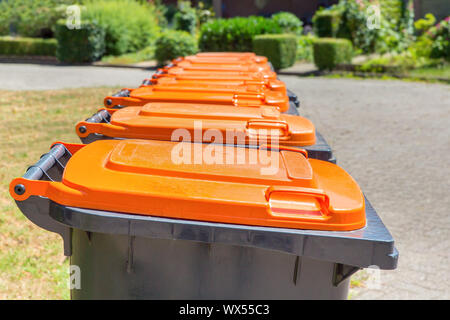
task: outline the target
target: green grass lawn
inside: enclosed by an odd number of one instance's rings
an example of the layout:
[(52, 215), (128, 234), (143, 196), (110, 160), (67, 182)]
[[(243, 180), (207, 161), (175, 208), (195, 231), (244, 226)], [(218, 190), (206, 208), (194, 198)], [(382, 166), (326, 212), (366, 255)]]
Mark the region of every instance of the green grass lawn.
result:
[(7, 299), (69, 299), (68, 280), (68, 260), (63, 255), (61, 238), (57, 235), (40, 229), (25, 218), (16, 206), (8, 191), (9, 184), (12, 179), (23, 175), (27, 167), (37, 161), (42, 154), (47, 152), (52, 142), (59, 140), (67, 142), (80, 142), (74, 131), (75, 123), (93, 114), (102, 105), (103, 97), (116, 91), (117, 88), (98, 88), (94, 89), (74, 89), (54, 91), (32, 91), (26, 92), (0, 91), (0, 107), (3, 111), (0, 115), (0, 179), (1, 183), (0, 202), (0, 300)]
[(450, 64), (446, 64), (444, 65), (439, 67), (427, 68), (421, 68), (413, 70), (412, 69), (409, 73), (410, 76), (415, 77), (429, 79), (439, 78), (444, 79), (450, 80)]

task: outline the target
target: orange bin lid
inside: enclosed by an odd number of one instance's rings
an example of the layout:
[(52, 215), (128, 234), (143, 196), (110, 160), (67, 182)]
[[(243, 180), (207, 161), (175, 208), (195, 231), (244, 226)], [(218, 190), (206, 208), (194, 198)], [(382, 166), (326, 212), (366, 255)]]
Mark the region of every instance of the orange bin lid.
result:
[[(202, 142), (211, 142), (216, 138), (205, 133), (209, 130), (220, 130), (222, 140), (216, 142), (230, 144), (253, 144), (278, 143), (283, 145), (304, 146), (313, 145), (315, 141), (315, 129), (313, 123), (304, 117), (282, 114), (276, 109), (272, 107), (240, 107), (238, 111), (234, 108), (225, 108), (219, 105), (215, 105), (157, 102), (159, 103), (150, 103), (142, 107), (129, 107), (121, 109), (108, 110), (112, 115), (109, 123), (94, 123), (82, 121), (77, 124), (76, 132), (82, 139), (92, 133), (101, 134), (108, 137), (115, 138), (171, 140), (179, 141), (178, 137), (171, 136), (179, 128), (185, 128), (189, 133), (191, 141)], [(229, 137), (227, 142), (227, 132)]]
[[(154, 216), (235, 224), (318, 230), (353, 230), (365, 226), (365, 206), (363, 194), (351, 176), (338, 166), (331, 163), (313, 159), (307, 159), (305, 151), (300, 149), (277, 150), (244, 148), (216, 145), (216, 155), (220, 153), (228, 164), (222, 164), (217, 157), (214, 163), (210, 162), (211, 144), (183, 143), (149, 140), (102, 140), (86, 145), (66, 145), (73, 155), (66, 164), (61, 182), (51, 181), (33, 181), (22, 178), (14, 179), (10, 186), (10, 193), (18, 202), (34, 195), (46, 197), (55, 202), (66, 206)], [(24, 184), (26, 192), (21, 195), (14, 194), (14, 186), (19, 183)], [(263, 164), (262, 157), (270, 159), (270, 164)], [(173, 156), (180, 154), (182, 149), (184, 157)], [(253, 158), (259, 161), (244, 161)]]
[(201, 58), (208, 58), (212, 59), (216, 58), (235, 59), (254, 60), (258, 63), (267, 63), (268, 59), (264, 56), (258, 56), (253, 52), (201, 52), (192, 57)]
[(167, 71), (173, 68), (181, 68), (187, 71), (202, 71), (235, 72), (250, 72), (254, 73), (261, 72), (270, 72), (271, 70), (269, 65), (264, 65), (243, 62), (231, 64), (224, 64), (212, 61), (208, 62), (206, 61), (202, 63), (195, 62), (183, 60), (164, 67), (163, 70)]
[(238, 86), (255, 85), (263, 87), (273, 91), (278, 91), (286, 94), (286, 87), (283, 81), (277, 80), (270, 80), (262, 78), (242, 77), (230, 77), (232, 78), (225, 77), (211, 78), (208, 74), (208, 76), (193, 75), (195, 76), (183, 75), (178, 76), (170, 77), (161, 77), (154, 79), (150, 79), (153, 84), (167, 85), (166, 84), (194, 85), (200, 85), (205, 84), (219, 86)]
[(153, 75), (156, 77), (161, 77), (166, 75), (171, 76), (188, 75), (200, 77), (204, 77), (208, 76), (214, 78), (214, 77), (234, 79), (232, 78), (237, 77), (251, 77), (267, 79), (276, 80), (278, 75), (272, 71), (261, 71), (257, 72), (253, 71), (237, 70), (215, 70), (212, 74), (212, 70), (187, 70), (180, 67), (175, 66), (170, 68), (168, 70), (160, 69), (157, 70), (164, 73), (157, 74)]
[(119, 105), (130, 106), (142, 106), (151, 102), (178, 102), (195, 103), (216, 104), (241, 107), (246, 106), (259, 106), (264, 105), (277, 107), (283, 112), (289, 110), (289, 99), (286, 93), (268, 90), (255, 85), (247, 85), (236, 87), (232, 87), (216, 86), (212, 84), (206, 85), (184, 85), (178, 84), (168, 85), (143, 86), (136, 89), (131, 89), (129, 97), (119, 97), (109, 96), (104, 99), (104, 104), (106, 107)]
[(188, 61), (194, 63), (206, 63), (229, 64), (234, 64), (243, 62), (247, 63), (262, 64), (268, 64), (268, 60), (267, 57), (261, 56), (256, 56), (255, 54), (251, 55), (245, 55), (228, 54), (226, 52), (222, 53), (218, 53), (198, 54), (194, 56), (190, 56), (180, 57), (172, 61), (174, 64), (181, 61)]

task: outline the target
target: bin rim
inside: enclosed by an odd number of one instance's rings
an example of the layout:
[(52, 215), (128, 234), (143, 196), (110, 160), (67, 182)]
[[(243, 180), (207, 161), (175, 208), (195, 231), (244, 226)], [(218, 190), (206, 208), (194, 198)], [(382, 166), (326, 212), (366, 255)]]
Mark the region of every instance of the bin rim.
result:
[(397, 268), (398, 252), (394, 245), (394, 239), (381, 220), (369, 201), (365, 198), (367, 223), (365, 227), (354, 231), (322, 231), (241, 225), (148, 216), (62, 206), (50, 200), (50, 218), (65, 226), (91, 232), (171, 240), (180, 240), (200, 242), (212, 244), (217, 243), (251, 247), (278, 251), (303, 257), (332, 262), (363, 268), (375, 266), (384, 270), (391, 270)]

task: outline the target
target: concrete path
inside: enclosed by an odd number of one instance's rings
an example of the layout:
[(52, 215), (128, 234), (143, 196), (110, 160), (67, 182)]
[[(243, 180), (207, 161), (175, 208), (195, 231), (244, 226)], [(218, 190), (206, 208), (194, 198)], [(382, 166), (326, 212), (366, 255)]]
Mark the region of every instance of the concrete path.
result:
[(300, 112), (312, 120), (334, 149), (339, 164), (353, 175), (393, 235), (400, 253), (398, 269), (394, 271), (381, 271), (381, 290), (362, 288), (352, 290), (352, 297), (358, 299), (450, 299), (450, 216), (448, 212), (450, 206), (450, 87), (445, 85), (392, 81), (281, 77), (290, 89), (298, 94), (302, 104)]
[(149, 78), (154, 71), (135, 68), (93, 67), (95, 66), (69, 66), (47, 65), (27, 64), (5, 63), (0, 63), (0, 89), (11, 90), (42, 90), (86, 87), (105, 86), (138, 87), (144, 78)]

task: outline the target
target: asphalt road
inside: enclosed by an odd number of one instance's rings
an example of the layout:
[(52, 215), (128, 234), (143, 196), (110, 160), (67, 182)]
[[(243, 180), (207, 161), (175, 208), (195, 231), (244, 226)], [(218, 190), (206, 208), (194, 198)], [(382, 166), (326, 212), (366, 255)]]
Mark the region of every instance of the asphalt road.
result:
[[(398, 270), (381, 272), (381, 289), (359, 288), (351, 291), (354, 299), (449, 299), (450, 214), (446, 211), (450, 209), (450, 87), (446, 85), (391, 81), (316, 78), (300, 78), (293, 76), (282, 76), (288, 87), (299, 95), (301, 102), (301, 114), (311, 119), (334, 149), (339, 164), (353, 175), (395, 238), (400, 255)], [(152, 72), (147, 70), (80, 66), (49, 66), (18, 64), (0, 64), (0, 89), (17, 90), (37, 90), (101, 86), (135, 87)]]

